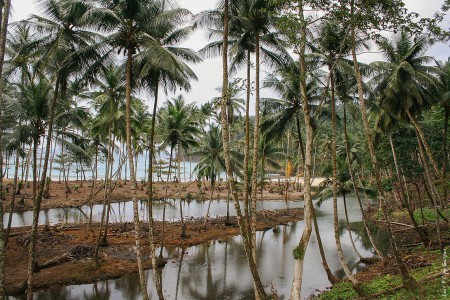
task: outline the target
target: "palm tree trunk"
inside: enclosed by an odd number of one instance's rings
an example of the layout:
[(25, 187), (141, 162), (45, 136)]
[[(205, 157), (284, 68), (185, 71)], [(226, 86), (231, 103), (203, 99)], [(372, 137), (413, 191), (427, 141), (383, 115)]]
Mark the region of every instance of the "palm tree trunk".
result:
[[(5, 287), (4, 283), (5, 265), (5, 258), (6, 248), (4, 227), (3, 220), (3, 177), (0, 178), (0, 298), (5, 299)], [(3, 83), (3, 66), (5, 53), (6, 37), (9, 17), (11, 2), (11, 0), (4, 0), (4, 7), (0, 8), (0, 22), (1, 26), (0, 31), (0, 81)], [(3, 138), (3, 118), (2, 114), (3, 104), (3, 84), (2, 84), (0, 86), (0, 140), (4, 139)], [(0, 145), (0, 171), (3, 170), (3, 145)]]
[(232, 193), (238, 222), (244, 245), (244, 249), (247, 257), (251, 273), (259, 296), (262, 300), (266, 300), (267, 298), (264, 288), (258, 273), (256, 263), (253, 258), (252, 251), (251, 238), (248, 233), (247, 229), (246, 220), (242, 216), (242, 215), (237, 192), (235, 185), (232, 167), (230, 158), (229, 131), (227, 112), (227, 105), (229, 97), (228, 83), (228, 42), (229, 20), (229, 0), (224, 0), (224, 30), (222, 58), (223, 66), (223, 75), (221, 109), (222, 141), (223, 139), (224, 156), (227, 173), (228, 187)]
[(430, 198), (432, 202), (435, 209), (436, 227), (437, 236), (440, 249), (443, 251), (443, 247), (440, 229), (439, 214), (439, 210), (437, 200), (437, 193), (434, 188), (430, 174), (427, 161), (425, 155), (423, 147), (418, 135), (419, 135), (418, 131), (416, 130), (419, 152), (422, 163), (424, 170), (426, 180), (425, 183), (425, 187), (427, 182), (428, 184), (428, 189), (430, 194)]
[(166, 204), (168, 192), (168, 186), (170, 178), (172, 161), (173, 153), (173, 147), (171, 146), (169, 159), (169, 163), (167, 177), (165, 192), (165, 194), (163, 208), (162, 228), (161, 233), (161, 242), (159, 258), (162, 259), (163, 257), (164, 240), (165, 236), (165, 230), (164, 232), (165, 226), (165, 222)]
[[(181, 147), (179, 143), (177, 146), (177, 155), (178, 175), (178, 181), (180, 184), (180, 194), (181, 196), (181, 189), (183, 185), (181, 182), (181, 169), (180, 171), (181, 165)], [(180, 206), (180, 216), (182, 232), (181, 234), (181, 238), (184, 239), (186, 238), (186, 229), (183, 216), (183, 211), (182, 207), (183, 201), (179, 196)]]
[[(382, 209), (383, 216), (387, 224), (388, 234), (392, 249), (396, 262), (401, 274), (403, 285), (406, 287), (416, 286), (416, 281), (410, 276), (406, 265), (400, 255), (393, 233), (385, 201), (385, 194), (382, 185), (380, 172), (374, 146), (371, 139), (369, 123), (367, 117), (364, 99), (363, 83), (361, 74), (358, 63), (356, 52), (356, 39), (355, 26), (351, 25), (351, 33), (352, 53), (354, 68), (356, 75), (358, 94), (358, 98), (364, 127), (364, 131), (367, 141), (369, 147), (369, 151), (375, 175), (378, 192), (379, 192), (380, 202)], [(354, 0), (351, 3), (351, 15), (354, 16)]]
[(245, 134), (244, 157), (244, 165), (243, 169), (244, 175), (244, 214), (248, 221), (250, 217), (249, 206), (249, 177), (248, 171), (249, 157), (250, 135), (249, 108), (250, 103), (251, 87), (251, 54), (249, 49), (247, 52), (247, 93), (246, 97), (245, 120)]
[[(104, 234), (101, 235), (102, 239), (100, 244), (107, 247), (107, 236), (111, 206), (110, 196), (112, 192), (113, 169), (114, 165), (114, 152), (115, 140), (116, 136), (111, 134), (114, 130), (114, 126), (112, 126), (112, 130), (110, 130), (109, 140), (110, 146), (111, 155), (109, 157), (109, 162), (107, 171), (108, 173), (107, 177), (110, 179), (106, 181), (107, 183), (107, 188), (105, 196), (106, 212), (106, 219), (104, 223)], [(122, 164), (121, 163), (117, 172), (119, 175)]]
[(442, 172), (443, 178), (442, 182), (443, 188), (443, 204), (444, 208), (446, 208), (448, 204), (448, 193), (447, 174), (448, 154), (447, 145), (448, 123), (449, 118), (450, 110), (449, 104), (445, 104), (444, 108), (445, 110), (444, 122), (443, 137), (443, 163)]
[(300, 28), (299, 62), (300, 66), (300, 91), (303, 101), (303, 107), (305, 126), (305, 152), (304, 175), (304, 215), (305, 225), (299, 244), (295, 250), (295, 257), (294, 276), (291, 293), (291, 300), (299, 300), (301, 296), (301, 290), (303, 274), (304, 259), (312, 231), (313, 207), (311, 192), (311, 172), (312, 152), (313, 132), (312, 128), (310, 108), (307, 95), (306, 78), (306, 61), (305, 57), (306, 47), (307, 25), (304, 15), (304, 0), (298, 0), (298, 9)]
[[(334, 84), (333, 71), (331, 66), (329, 66), (331, 89), (331, 97), (332, 119), (332, 159), (333, 173), (332, 177), (333, 195), (333, 201), (334, 223), (334, 232), (335, 238), (339, 261), (347, 277), (351, 282), (354, 289), (359, 293), (360, 288), (360, 284), (357, 279), (353, 276), (351, 271), (349, 268), (345, 259), (341, 244), (338, 223), (337, 196), (337, 161), (336, 154), (337, 148), (336, 143), (337, 127), (336, 129), (337, 124), (335, 106), (335, 89)], [(356, 253), (360, 255), (359, 252)]]
[(413, 116), (408, 108), (405, 108), (406, 112), (410, 120), (414, 127), (417, 131), (420, 138), (425, 149), (425, 151), (432, 164), (437, 176), (442, 179), (442, 174), (434, 158), (431, 150), (426, 140), (425, 135), (420, 125), (416, 121), (414, 116)]
[(425, 248), (428, 247), (429, 240), (426, 236), (424, 231), (419, 226), (415, 218), (408, 199), (405, 192), (406, 186), (406, 182), (402, 181), (403, 176), (401, 175), (400, 170), (397, 159), (394, 143), (392, 136), (392, 133), (389, 133), (389, 138), (391, 149), (393, 155), (394, 163), (401, 192), (402, 198), (404, 199), (404, 203), (403, 203), (407, 210), (409, 216), (417, 233), (418, 233), (423, 244)]
[(128, 49), (127, 55), (126, 78), (126, 143), (129, 161), (130, 176), (131, 182), (131, 190), (133, 202), (133, 216), (135, 229), (136, 251), (141, 291), (142, 296), (144, 300), (149, 300), (143, 263), (141, 243), (141, 234), (139, 218), (139, 212), (137, 195), (136, 188), (136, 180), (133, 160), (134, 156), (131, 139), (131, 83), (132, 61), (132, 55), (133, 57), (132, 49)]
[(154, 143), (156, 120), (157, 109), (158, 99), (158, 90), (159, 86), (157, 80), (153, 88), (155, 95), (155, 100), (153, 108), (151, 128), (150, 134), (149, 149), (148, 174), (148, 187), (147, 192), (148, 198), (149, 216), (148, 214), (149, 224), (149, 235), (150, 251), (152, 266), (152, 270), (155, 284), (159, 300), (163, 300), (164, 298), (162, 287), (162, 283), (161, 272), (158, 271), (159, 268), (156, 255), (156, 251), (154, 230), (153, 207), (153, 173), (154, 151), (155, 150)]
[(98, 237), (94, 254), (94, 261), (97, 267), (99, 266), (99, 261), (98, 257), (99, 249), (101, 245), (106, 240), (102, 238), (103, 227), (105, 220), (106, 216), (106, 212), (108, 208), (109, 199), (110, 181), (111, 180), (110, 175), (109, 169), (111, 168), (112, 161), (111, 156), (112, 158), (112, 144), (111, 140), (112, 136), (112, 131), (111, 126), (109, 126), (108, 141), (108, 147), (106, 163), (105, 170), (105, 178), (103, 206)]
[(33, 275), (35, 267), (36, 247), (38, 224), (41, 203), (44, 190), (45, 186), (45, 180), (47, 173), (48, 164), (49, 160), (54, 120), (55, 110), (60, 84), (59, 78), (57, 78), (55, 85), (54, 95), (50, 107), (50, 112), (48, 124), (48, 130), (46, 148), (44, 163), (42, 170), (42, 175), (40, 183), (39, 191), (34, 199), (33, 208), (33, 222), (31, 230), (29, 248), (28, 274), (27, 283), (27, 300), (33, 299)]
[[(355, 194), (357, 198), (360, 210), (362, 217), (364, 227), (367, 234), (374, 250), (379, 258), (380, 258), (384, 261), (386, 259), (376, 245), (367, 224), (366, 216), (364, 211), (355, 178), (352, 168), (350, 160), (350, 149), (347, 126), (346, 103), (343, 101), (343, 115), (344, 135), (346, 152), (348, 167), (353, 187)], [(370, 205), (370, 204), (365, 193), (367, 204)]]
[[(252, 171), (252, 183), (251, 196), (252, 206), (251, 213), (252, 219), (251, 224), (252, 252), (253, 260), (257, 263), (256, 256), (256, 235), (257, 213), (256, 209), (257, 193), (257, 180), (258, 156), (259, 136), (260, 128), (259, 130), (260, 116), (260, 55), (259, 32), (256, 32), (255, 37), (255, 48), (256, 64), (255, 62), (256, 70), (256, 74), (255, 109), (253, 143)], [(259, 300), (258, 292), (255, 286), (255, 298)]]
[(335, 284), (339, 281), (332, 273), (327, 262), (327, 261), (324, 250), (321, 237), (320, 235), (320, 231), (318, 225), (317, 217), (314, 208), (313, 211), (313, 219), (315, 232), (322, 261), (323, 266), (325, 271), (327, 275), (327, 277), (331, 284)]
[(19, 154), (20, 146), (18, 146), (16, 150), (15, 159), (15, 168), (13, 186), (11, 200), (9, 214), (7, 227), (5, 235), (4, 244), (5, 242), (5, 249), (7, 245), (10, 232), (12, 220), (12, 216), (14, 211), (15, 200), (17, 191), (18, 176), (19, 164)]

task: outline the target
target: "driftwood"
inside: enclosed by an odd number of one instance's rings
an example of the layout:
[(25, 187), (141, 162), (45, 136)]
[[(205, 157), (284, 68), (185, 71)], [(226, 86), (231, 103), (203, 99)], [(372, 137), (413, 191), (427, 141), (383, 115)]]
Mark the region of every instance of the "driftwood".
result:
[(68, 252), (62, 254), (43, 263), (37, 265), (36, 267), (37, 271), (55, 266), (72, 260), (76, 260), (92, 258), (94, 253), (94, 247), (89, 245), (79, 245), (74, 247)]
[[(411, 225), (397, 222), (392, 222), (391, 220), (390, 224), (394, 225), (401, 226), (409, 228), (415, 228)], [(388, 222), (379, 220), (374, 220), (373, 222), (378, 223), (385, 224)]]

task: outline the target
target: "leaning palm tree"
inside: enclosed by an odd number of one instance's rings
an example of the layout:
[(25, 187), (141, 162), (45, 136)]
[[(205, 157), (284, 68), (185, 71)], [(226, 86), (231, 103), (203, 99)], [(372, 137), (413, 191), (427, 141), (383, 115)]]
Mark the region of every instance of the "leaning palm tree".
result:
[(430, 57), (424, 54), (430, 45), (430, 41), (426, 37), (422, 36), (413, 40), (407, 33), (403, 31), (392, 39), (385, 38), (380, 41), (379, 45), (387, 61), (380, 61), (370, 64), (376, 69), (378, 73), (372, 80), (376, 87), (374, 92), (380, 95), (381, 102), (381, 106), (400, 119), (409, 121), (417, 131), (419, 137), (425, 148), (428, 157), (437, 175), (441, 178), (441, 172), (438, 167), (420, 124), (417, 122), (416, 117), (421, 115), (424, 110), (432, 105), (436, 100), (435, 96), (441, 85), (441, 83), (436, 75), (440, 71), (434, 66), (428, 64), (434, 60)]
[[(378, 43), (388, 61), (373, 62), (372, 65), (379, 73), (373, 79), (373, 83), (376, 84), (375, 92), (378, 96), (380, 100), (380, 106), (385, 110), (400, 120), (407, 120), (414, 126), (419, 144), (419, 151), (422, 163), (424, 167), (426, 181), (432, 197), (437, 216), (439, 212), (438, 206), (442, 206), (443, 202), (436, 190), (434, 182), (427, 165), (429, 159), (437, 176), (442, 179), (442, 173), (435, 160), (433, 154), (424, 134), (423, 130), (415, 117), (420, 116), (423, 110), (432, 105), (436, 100), (435, 96), (439, 90), (441, 83), (439, 79), (436, 75), (438, 71), (436, 67), (428, 65), (432, 58), (424, 54), (431, 42), (424, 36), (418, 37), (414, 40), (405, 32), (403, 31), (395, 37), (392, 42), (387, 39), (383, 39)], [(436, 221), (436, 228), (440, 238), (439, 217)], [(412, 219), (415, 217), (410, 213)]]

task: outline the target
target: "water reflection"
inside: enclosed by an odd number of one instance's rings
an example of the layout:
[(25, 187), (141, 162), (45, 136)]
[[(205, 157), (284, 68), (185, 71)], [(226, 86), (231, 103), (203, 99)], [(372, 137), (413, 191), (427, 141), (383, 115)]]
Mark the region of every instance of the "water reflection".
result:
[[(185, 249), (177, 248), (164, 248), (164, 255), (170, 258), (162, 273), (164, 295), (168, 299), (254, 299), (253, 284), (240, 235), (223, 241), (214, 241)], [(293, 276), (294, 259), (291, 252), (297, 244), (304, 226), (303, 222), (296, 222), (285, 226), (277, 226), (275, 230), (257, 233), (257, 243), (259, 247), (257, 253), (258, 266), (263, 283), (269, 292), (272, 284), (282, 299), (288, 299)], [(94, 284), (52, 288), (46, 291), (36, 292), (37, 299), (65, 299), (69, 300), (82, 299), (141, 299), (139, 292), (139, 279), (137, 274), (118, 279), (105, 281)], [(331, 285), (323, 269), (316, 238), (313, 233), (305, 258), (302, 298), (306, 298)], [(331, 270), (338, 277), (343, 277), (344, 274), (340, 266), (336, 252), (333, 230), (332, 205), (330, 200), (322, 205), (317, 214), (324, 247)], [(364, 232), (356, 201), (349, 201), (348, 205), (352, 230), (358, 250), (365, 256), (371, 256), (373, 252), (367, 236)], [(355, 271), (362, 267), (352, 249), (347, 229), (344, 222), (343, 207), (341, 202), (339, 206), (340, 218), (339, 228), (344, 252), (350, 265)], [(372, 225), (373, 235), (382, 251), (387, 252), (389, 242), (384, 231)], [(148, 271), (149, 291), (153, 299), (158, 299), (152, 278), (152, 273)]]
[[(59, 208), (42, 210), (39, 217), (39, 225), (48, 224), (50, 225), (60, 223), (81, 224), (89, 222), (90, 206), (86, 205), (79, 208)], [(133, 213), (132, 200), (125, 202), (111, 203), (110, 223), (123, 222), (133, 222)], [(205, 216), (207, 209), (207, 202), (198, 200), (183, 200), (183, 215), (188, 218), (192, 217), (196, 218)], [(21, 212), (13, 213), (12, 223), (12, 227), (31, 226), (32, 220), (32, 211)], [(166, 220), (176, 220), (180, 218), (179, 211), (179, 200), (171, 199), (167, 200), (166, 215)], [(216, 200), (211, 203), (210, 216), (222, 216), (226, 215), (227, 207), (226, 201), (222, 200)], [(257, 210), (267, 209), (268, 210), (283, 209), (287, 207), (284, 201), (271, 201), (257, 202)], [(153, 206), (154, 218), (162, 221), (163, 201), (157, 201)], [(100, 222), (102, 213), (103, 205), (94, 205), (92, 211), (93, 222)], [(140, 201), (139, 210), (141, 218), (148, 219), (148, 207), (146, 201)], [(303, 207), (303, 201), (290, 201), (289, 206), (293, 208)], [(235, 215), (234, 205), (230, 204), (230, 214)], [(5, 226), (7, 223), (9, 213), (4, 214)]]

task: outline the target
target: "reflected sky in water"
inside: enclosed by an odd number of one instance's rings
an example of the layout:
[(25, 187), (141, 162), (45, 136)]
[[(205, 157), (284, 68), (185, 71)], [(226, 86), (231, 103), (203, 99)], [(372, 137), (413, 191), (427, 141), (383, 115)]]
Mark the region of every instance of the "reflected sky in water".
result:
[[(165, 256), (170, 258), (162, 272), (164, 293), (167, 299), (253, 299), (253, 284), (240, 236), (236, 236), (223, 241), (214, 241), (185, 249), (177, 248), (165, 248)], [(268, 293), (273, 285), (281, 299), (288, 299), (293, 277), (294, 259), (292, 253), (300, 238), (304, 225), (302, 221), (283, 226), (277, 226), (276, 229), (257, 233), (258, 256), (258, 268)], [(80, 299), (140, 299), (138, 274), (117, 279), (104, 281), (93, 284), (63, 287), (55, 287), (45, 291), (36, 292), (36, 299), (66, 299), (71, 300)], [(305, 259), (302, 297), (306, 298), (330, 286), (323, 268), (315, 236), (313, 232)], [(329, 265), (335, 275), (340, 277), (344, 275), (339, 263), (335, 247), (333, 228), (332, 200), (324, 202), (317, 212), (320, 230)], [(359, 210), (355, 198), (349, 197), (347, 202), (353, 232), (357, 247), (364, 256), (371, 256), (373, 252), (363, 227)], [(350, 266), (355, 271), (362, 267), (352, 250), (346, 226), (342, 199), (339, 199), (339, 226), (344, 253)], [(383, 251), (387, 252), (389, 241), (384, 231), (374, 226), (372, 230), (375, 239)], [(153, 300), (157, 298), (151, 272), (147, 273), (149, 289)]]
[[(92, 209), (88, 205), (78, 208), (59, 208), (42, 210), (39, 216), (39, 225), (47, 224), (52, 225), (60, 223), (81, 224), (89, 222), (90, 210)], [(133, 204), (131, 200), (126, 202), (111, 203), (110, 219), (110, 223), (123, 222), (133, 222)], [(204, 217), (207, 211), (208, 202), (197, 200), (183, 200), (183, 217), (192, 218)], [(21, 212), (13, 213), (12, 223), (12, 227), (31, 226), (33, 213), (32, 211)], [(180, 218), (179, 205), (180, 200), (169, 199), (166, 205), (166, 220), (177, 220)], [(210, 211), (210, 216), (225, 216), (227, 212), (227, 202), (224, 200), (212, 200)], [(269, 201), (257, 202), (257, 211), (264, 209), (269, 210), (281, 209), (285, 209), (286, 205), (284, 201), (276, 200)], [(162, 220), (163, 212), (163, 201), (156, 201), (153, 205), (153, 214), (155, 219)], [(102, 214), (103, 205), (93, 205), (92, 217), (94, 222), (100, 222)], [(140, 217), (148, 221), (148, 206), (146, 201), (140, 201), (139, 209)], [(303, 201), (289, 201), (289, 208), (298, 208), (303, 207)], [(235, 212), (233, 202), (230, 200), (230, 214), (234, 216)], [(8, 221), (9, 213), (4, 214), (4, 226), (6, 227)]]

